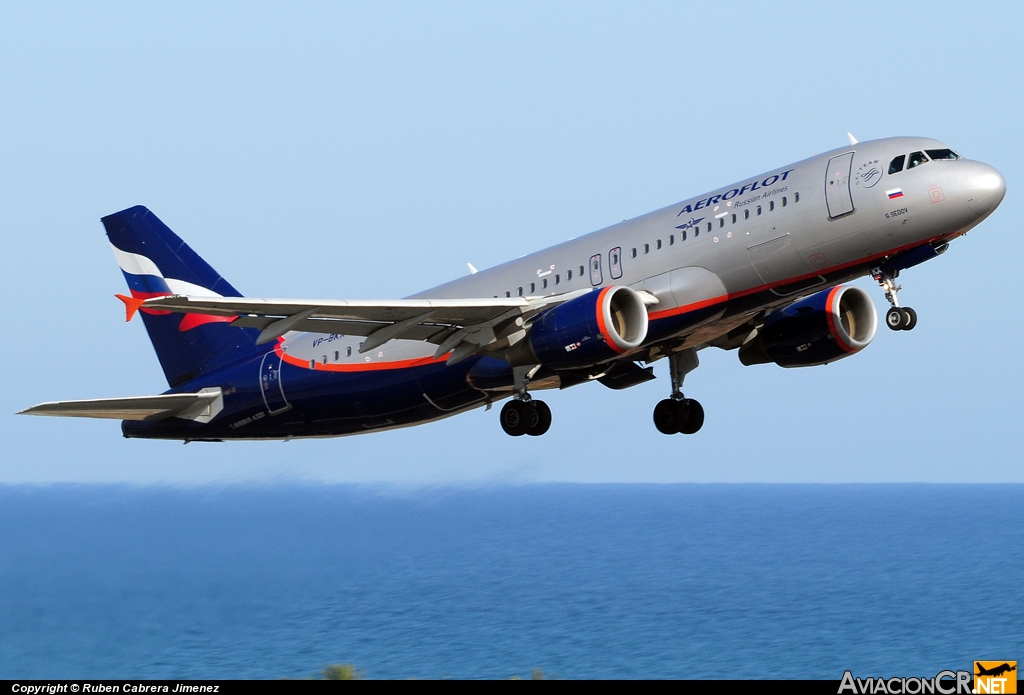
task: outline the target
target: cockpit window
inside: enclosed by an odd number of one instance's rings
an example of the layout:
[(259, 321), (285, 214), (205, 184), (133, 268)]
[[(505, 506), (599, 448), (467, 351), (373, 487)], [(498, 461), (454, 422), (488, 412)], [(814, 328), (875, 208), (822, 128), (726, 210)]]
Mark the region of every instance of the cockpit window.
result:
[(939, 149), (929, 150), (925, 151), (931, 160), (955, 160), (961, 158), (958, 154), (947, 148)]
[(914, 152), (909, 155), (909, 160), (907, 166), (908, 170), (916, 167), (929, 161), (922, 151), (917, 152)]
[(906, 159), (906, 155), (901, 155), (894, 158), (891, 162), (889, 166), (888, 173), (891, 175), (899, 172), (903, 170), (905, 161)]

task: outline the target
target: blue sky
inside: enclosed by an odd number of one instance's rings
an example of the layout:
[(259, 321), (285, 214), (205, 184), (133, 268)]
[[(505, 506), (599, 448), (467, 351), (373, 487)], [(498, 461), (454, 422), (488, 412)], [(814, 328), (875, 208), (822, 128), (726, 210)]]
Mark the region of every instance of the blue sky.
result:
[[(1022, 6), (1015, 3), (962, 3), (722, 4), (384, 3), (179, 3), (7, 4), (0, 7), (0, 257), (7, 336), (6, 385), (0, 392), (1, 482), (114, 481), (153, 483), (348, 481), (421, 485), (537, 481), (800, 481), (1024, 481), (1021, 411), (1020, 233), (1021, 125)], [(404, 296), (464, 274), (467, 260), (483, 268), (845, 143), (847, 130), (863, 140), (894, 135), (927, 135), (999, 168), (1008, 181), (1008, 197), (993, 216), (939, 259), (904, 273), (902, 300), (917, 309), (921, 322), (912, 333), (881, 332), (864, 353), (823, 368), (741, 367), (734, 353), (706, 349), (685, 390), (707, 410), (707, 424), (696, 437), (663, 437), (651, 424), (651, 409), (669, 390), (665, 362), (656, 363), (657, 380), (620, 393), (592, 384), (544, 396), (554, 411), (553, 429), (543, 438), (507, 438), (492, 409), (402, 431), (331, 440), (203, 445), (122, 440), (117, 422), (18, 417), (14, 412), (44, 400), (158, 393), (166, 387), (141, 322), (123, 322), (122, 282), (99, 223), (100, 216), (138, 203), (149, 206), (242, 292), (254, 296), (380, 298)], [(879, 288), (863, 280), (880, 311), (886, 306)]]

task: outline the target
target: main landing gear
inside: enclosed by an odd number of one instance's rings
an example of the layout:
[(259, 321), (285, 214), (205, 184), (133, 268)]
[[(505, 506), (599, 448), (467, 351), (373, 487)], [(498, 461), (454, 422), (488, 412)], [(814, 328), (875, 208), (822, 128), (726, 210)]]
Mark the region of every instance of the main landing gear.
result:
[(505, 433), (511, 436), (519, 436), (524, 435), (539, 436), (547, 432), (550, 426), (552, 418), (550, 408), (542, 401), (532, 399), (527, 401), (521, 400), (513, 400), (506, 403), (502, 409), (500, 415), (501, 426)]
[(895, 280), (898, 275), (898, 271), (891, 275), (880, 267), (876, 267), (871, 270), (872, 277), (883, 289), (891, 307), (886, 314), (886, 325), (893, 330), (911, 330), (917, 325), (917, 314), (911, 307), (899, 307), (898, 292), (903, 287), (895, 285)]
[(684, 397), (681, 389), (685, 375), (697, 367), (699, 362), (694, 347), (669, 355), (670, 370), (672, 385), (672, 394), (670, 398), (660, 401), (654, 409), (654, 422), (657, 429), (664, 434), (669, 435), (678, 433), (693, 434), (700, 430), (704, 422), (704, 410), (698, 401)]
[(550, 408), (542, 401), (532, 399), (528, 393), (527, 389), (530, 377), (536, 372), (537, 367), (515, 367), (513, 370), (517, 394), (514, 399), (505, 404), (500, 413), (500, 423), (505, 433), (511, 436), (520, 436), (525, 434), (531, 436), (540, 436), (547, 432), (551, 424), (552, 417)]

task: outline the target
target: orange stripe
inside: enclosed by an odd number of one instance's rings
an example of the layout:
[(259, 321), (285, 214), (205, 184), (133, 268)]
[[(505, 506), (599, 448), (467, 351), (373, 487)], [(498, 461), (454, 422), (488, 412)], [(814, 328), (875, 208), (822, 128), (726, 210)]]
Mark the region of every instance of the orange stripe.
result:
[[(436, 364), (445, 362), (451, 353), (448, 353), (438, 358), (428, 357), (414, 358), (410, 359), (384, 362), (375, 362), (348, 364), (329, 364), (325, 365), (316, 360), (312, 371), (345, 372), (359, 372), (392, 370)], [(309, 369), (310, 360), (306, 360), (290, 355), (280, 349), (280, 342), (274, 351), (279, 356), (287, 363), (305, 369)]]
[(614, 288), (611, 286), (603, 289), (599, 295), (596, 304), (597, 323), (600, 332), (604, 338), (606, 343), (610, 349), (619, 354), (623, 354), (625, 350), (621, 348), (614, 342), (610, 333), (607, 328), (604, 318), (602, 308), (605, 295)]
[(716, 304), (739, 298), (802, 280), (837, 271), (847, 268), (867, 263), (913, 248), (944, 239), (949, 239), (957, 235), (944, 234), (922, 241), (904, 245), (878, 254), (847, 263), (828, 267), (819, 270), (772, 283), (761, 285), (745, 290), (712, 298), (662, 311), (649, 313), (649, 319), (656, 320), (683, 314)]
[(837, 344), (848, 353), (856, 352), (856, 349), (850, 346), (842, 339), (841, 334), (837, 329), (835, 324), (833, 310), (833, 305), (836, 295), (843, 286), (837, 286), (830, 291), (826, 301), (826, 314), (829, 330), (836, 339)]

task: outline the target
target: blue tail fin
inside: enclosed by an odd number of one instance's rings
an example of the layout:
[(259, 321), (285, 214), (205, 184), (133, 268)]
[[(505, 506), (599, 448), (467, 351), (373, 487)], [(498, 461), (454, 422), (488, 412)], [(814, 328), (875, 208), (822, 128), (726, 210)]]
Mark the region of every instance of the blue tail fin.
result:
[[(135, 206), (101, 219), (133, 297), (142, 299), (172, 294), (237, 297), (242, 295), (144, 206)], [(142, 317), (168, 382), (173, 388), (210, 371), (264, 351), (255, 345), (258, 330), (231, 327), (226, 323), (232, 319), (191, 314), (178, 314), (142, 309)]]

